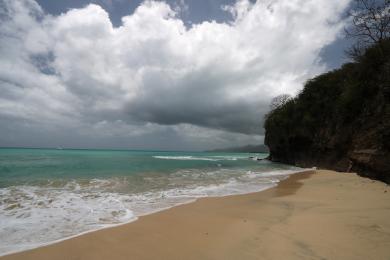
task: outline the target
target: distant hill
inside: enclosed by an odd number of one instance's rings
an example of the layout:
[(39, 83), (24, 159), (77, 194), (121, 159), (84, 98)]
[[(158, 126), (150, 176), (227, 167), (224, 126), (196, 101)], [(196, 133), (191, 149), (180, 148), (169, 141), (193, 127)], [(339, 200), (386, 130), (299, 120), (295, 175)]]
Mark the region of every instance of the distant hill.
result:
[(341, 68), (321, 75), (308, 81), (299, 95), (289, 99), (279, 106), (273, 109), (266, 117), (264, 126), (266, 131), (265, 143), (270, 149), (270, 160), (306, 167), (316, 166), (343, 171), (353, 171), (365, 176), (390, 183), (390, 38), (378, 44), (370, 47), (352, 63), (345, 64)]
[(253, 153), (268, 153), (269, 151), (268, 147), (265, 145), (246, 145), (248, 146), (236, 147), (232, 147), (220, 149), (216, 149), (208, 151), (209, 152), (234, 152)]

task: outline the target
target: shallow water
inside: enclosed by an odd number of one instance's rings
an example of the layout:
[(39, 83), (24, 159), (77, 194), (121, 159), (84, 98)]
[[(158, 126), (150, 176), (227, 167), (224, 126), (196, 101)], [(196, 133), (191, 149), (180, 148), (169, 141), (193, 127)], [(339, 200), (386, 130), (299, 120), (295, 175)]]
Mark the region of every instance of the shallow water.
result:
[[(203, 153), (135, 151), (31, 149), (0, 149), (0, 255), (36, 247), (85, 232), (132, 221), (140, 216), (194, 200), (199, 197), (220, 196), (248, 193), (263, 190), (273, 186), (287, 175), (300, 170), (299, 168), (263, 161), (255, 161), (248, 158), (254, 154), (237, 153)], [(265, 158), (268, 154), (256, 154), (261, 158)]]

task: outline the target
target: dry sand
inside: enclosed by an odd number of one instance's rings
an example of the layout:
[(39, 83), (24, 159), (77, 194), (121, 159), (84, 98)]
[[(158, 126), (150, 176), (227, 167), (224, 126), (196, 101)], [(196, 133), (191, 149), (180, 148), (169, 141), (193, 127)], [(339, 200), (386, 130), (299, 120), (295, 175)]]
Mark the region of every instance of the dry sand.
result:
[(245, 195), (201, 199), (195, 202), (143, 217), (135, 222), (117, 227), (94, 232), (48, 246), (3, 257), (1, 260), (16, 259), (38, 259), (42, 260), (67, 259), (213, 259), (362, 259), (390, 260), (390, 188), (383, 183), (359, 177), (354, 174), (346, 174), (320, 170), (313, 173), (302, 173), (294, 175), (276, 187), (262, 192)]

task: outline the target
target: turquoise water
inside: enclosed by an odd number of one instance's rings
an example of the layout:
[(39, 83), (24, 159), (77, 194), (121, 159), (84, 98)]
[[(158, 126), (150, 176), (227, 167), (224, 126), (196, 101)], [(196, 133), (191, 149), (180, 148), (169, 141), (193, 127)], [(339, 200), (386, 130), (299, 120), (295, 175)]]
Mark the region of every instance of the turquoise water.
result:
[(274, 186), (281, 178), (300, 169), (289, 166), (250, 159), (250, 155), (265, 159), (266, 154), (184, 152), (136, 151), (96, 150), (19, 149), (1, 148), (0, 156), (0, 255), (39, 246), (85, 232), (135, 220), (140, 216), (194, 200), (199, 197), (232, 195), (259, 191)]
[[(0, 175), (1, 173), (0, 187), (5, 187), (16, 184), (34, 184), (48, 180), (59, 180), (120, 177), (133, 177), (135, 178), (141, 174), (168, 174), (183, 169), (216, 169), (222, 167), (232, 168), (257, 166), (257, 163), (249, 160), (234, 160), (234, 158), (248, 158), (251, 154), (217, 153), (165, 152), (143, 151), (103, 150), (67, 150), (45, 149), (7, 149), (0, 149)], [(268, 154), (259, 154), (260, 157), (265, 158)], [(178, 157), (175, 161), (174, 157)], [(192, 157), (187, 159), (184, 157)], [(160, 159), (166, 157), (166, 159)]]

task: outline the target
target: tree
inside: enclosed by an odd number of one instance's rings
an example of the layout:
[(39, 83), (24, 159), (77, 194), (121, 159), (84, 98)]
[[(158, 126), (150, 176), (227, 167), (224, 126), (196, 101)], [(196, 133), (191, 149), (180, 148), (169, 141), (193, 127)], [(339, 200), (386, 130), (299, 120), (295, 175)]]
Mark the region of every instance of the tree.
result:
[(348, 38), (356, 38), (357, 42), (346, 52), (349, 56), (355, 59), (360, 56), (366, 48), (374, 44), (378, 44), (380, 46), (382, 42), (390, 37), (390, 0), (355, 0), (355, 8), (351, 11), (348, 14), (352, 20), (352, 24), (349, 28), (345, 28), (345, 33)]
[(287, 94), (282, 94), (275, 97), (271, 100), (271, 104), (270, 105), (271, 111), (276, 109), (284, 105), (292, 98), (291, 95)]

